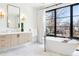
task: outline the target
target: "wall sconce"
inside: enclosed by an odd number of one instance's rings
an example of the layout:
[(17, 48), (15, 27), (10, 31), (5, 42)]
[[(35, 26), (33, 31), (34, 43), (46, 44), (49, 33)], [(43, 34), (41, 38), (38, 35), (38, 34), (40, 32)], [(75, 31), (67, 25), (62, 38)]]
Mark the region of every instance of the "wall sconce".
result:
[(26, 19), (25, 15), (22, 15), (21, 18), (21, 22), (24, 22), (25, 18)]
[(0, 9), (0, 16), (1, 18), (5, 16), (5, 12), (4, 11)]

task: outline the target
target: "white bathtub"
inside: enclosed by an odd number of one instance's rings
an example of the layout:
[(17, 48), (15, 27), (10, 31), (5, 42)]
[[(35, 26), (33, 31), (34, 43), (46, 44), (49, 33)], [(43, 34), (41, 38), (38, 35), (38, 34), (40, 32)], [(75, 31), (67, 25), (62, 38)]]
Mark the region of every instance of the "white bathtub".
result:
[(50, 51), (58, 53), (65, 55), (72, 55), (72, 54), (76, 49), (76, 45), (77, 47), (78, 42), (72, 42), (74, 43), (70, 42), (66, 43), (61, 42), (66, 38), (52, 38), (54, 37), (50, 38), (52, 37), (47, 37), (46, 40), (46, 47), (47, 51)]

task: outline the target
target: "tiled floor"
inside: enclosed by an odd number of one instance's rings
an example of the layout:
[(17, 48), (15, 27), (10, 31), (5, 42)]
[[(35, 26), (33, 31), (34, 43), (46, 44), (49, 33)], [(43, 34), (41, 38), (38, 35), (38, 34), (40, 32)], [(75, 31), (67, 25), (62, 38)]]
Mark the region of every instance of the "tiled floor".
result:
[(34, 43), (36, 44), (32, 43), (31, 44), (27, 44), (17, 48), (11, 49), (7, 51), (0, 53), (1, 56), (60, 56), (60, 54), (48, 52), (49, 51), (45, 52), (44, 53), (43, 46), (44, 45), (38, 44)]

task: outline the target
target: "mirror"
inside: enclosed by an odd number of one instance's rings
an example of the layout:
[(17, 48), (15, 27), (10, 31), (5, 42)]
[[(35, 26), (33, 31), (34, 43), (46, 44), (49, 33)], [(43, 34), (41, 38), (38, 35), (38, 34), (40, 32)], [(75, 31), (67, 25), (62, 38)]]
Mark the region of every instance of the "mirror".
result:
[(15, 28), (20, 28), (20, 8), (16, 6), (8, 4), (7, 7), (7, 26), (8, 28), (12, 28), (17, 29)]

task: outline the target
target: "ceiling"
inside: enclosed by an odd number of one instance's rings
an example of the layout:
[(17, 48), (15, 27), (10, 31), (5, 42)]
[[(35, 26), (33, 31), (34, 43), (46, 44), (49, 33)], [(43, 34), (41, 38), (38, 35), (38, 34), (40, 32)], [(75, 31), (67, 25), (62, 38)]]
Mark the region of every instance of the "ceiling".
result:
[[(60, 3), (9, 3), (12, 5), (19, 7), (31, 7), (40, 9), (44, 8), (58, 4)], [(0, 3), (0, 6), (3, 6), (9, 4), (7, 3)]]
[(25, 7), (23, 6), (28, 6), (36, 8), (42, 8), (46, 7), (57, 4), (58, 3), (12, 3), (12, 5), (15, 5), (19, 7), (21, 6)]

